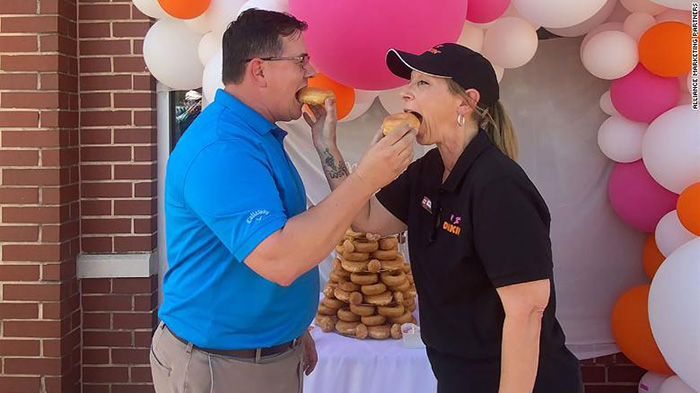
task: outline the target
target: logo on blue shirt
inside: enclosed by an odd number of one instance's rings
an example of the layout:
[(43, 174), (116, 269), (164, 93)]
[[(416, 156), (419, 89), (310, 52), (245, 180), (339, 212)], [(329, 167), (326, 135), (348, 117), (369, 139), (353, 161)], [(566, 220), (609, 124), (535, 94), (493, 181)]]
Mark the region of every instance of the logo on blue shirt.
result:
[(249, 216), (247, 220), (246, 219), (247, 224), (251, 224), (254, 221), (259, 221), (265, 216), (269, 215), (271, 213), (267, 210), (262, 209), (264, 210), (257, 210), (252, 212)]

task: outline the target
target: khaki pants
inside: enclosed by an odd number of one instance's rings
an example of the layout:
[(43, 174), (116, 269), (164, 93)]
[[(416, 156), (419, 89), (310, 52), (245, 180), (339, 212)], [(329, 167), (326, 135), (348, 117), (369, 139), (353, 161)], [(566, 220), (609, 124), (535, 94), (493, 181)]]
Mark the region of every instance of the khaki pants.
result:
[(150, 354), (150, 361), (154, 385), (157, 393), (298, 393), (302, 392), (303, 374), (301, 362), (303, 353), (301, 344), (283, 353), (261, 358), (257, 364), (254, 360), (239, 359), (212, 354), (195, 349), (175, 338), (161, 323), (154, 334)]

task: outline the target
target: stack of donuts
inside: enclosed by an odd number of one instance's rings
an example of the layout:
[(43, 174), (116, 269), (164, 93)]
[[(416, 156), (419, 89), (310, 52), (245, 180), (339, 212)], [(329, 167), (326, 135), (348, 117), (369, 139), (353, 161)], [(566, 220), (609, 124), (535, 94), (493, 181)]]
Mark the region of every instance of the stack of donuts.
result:
[(339, 258), (334, 259), (334, 268), (330, 275), (330, 279), (324, 290), (324, 297), (319, 307), (315, 322), (324, 332), (336, 331), (341, 334), (360, 339), (371, 338), (375, 339), (402, 338), (401, 325), (410, 322), (417, 323), (412, 313), (416, 308), (416, 290), (410, 268), (398, 250), (399, 238), (395, 237), (380, 238), (374, 235), (348, 231), (344, 239), (336, 248)]

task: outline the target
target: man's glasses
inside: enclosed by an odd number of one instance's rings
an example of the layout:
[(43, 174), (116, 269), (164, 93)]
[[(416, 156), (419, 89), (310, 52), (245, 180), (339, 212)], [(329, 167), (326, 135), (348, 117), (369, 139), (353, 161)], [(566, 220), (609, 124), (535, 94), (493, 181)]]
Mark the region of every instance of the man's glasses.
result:
[[(262, 57), (258, 59), (265, 61), (296, 61), (303, 68), (309, 65), (310, 58), (311, 57), (307, 54), (297, 56), (281, 57)], [(251, 61), (256, 58), (245, 59), (246, 63)]]

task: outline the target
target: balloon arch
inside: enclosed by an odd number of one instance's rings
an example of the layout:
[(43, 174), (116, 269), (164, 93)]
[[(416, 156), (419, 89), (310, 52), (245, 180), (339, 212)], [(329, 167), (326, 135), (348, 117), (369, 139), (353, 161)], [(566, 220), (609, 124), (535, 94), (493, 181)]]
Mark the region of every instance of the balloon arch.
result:
[[(652, 283), (631, 289), (620, 297), (612, 311), (612, 328), (621, 351), (635, 363), (648, 371), (641, 383), (659, 393), (700, 391), (700, 273), (700, 113), (689, 92), (698, 93), (697, 66), (691, 72), (691, 40), (697, 49), (697, 7), (692, 13), (690, 0), (440, 0), (389, 0), (360, 1), (356, 0), (132, 0), (138, 9), (157, 20), (144, 40), (144, 60), (155, 79), (175, 90), (202, 88), (208, 102), (221, 85), (221, 38), (225, 29), (244, 9), (255, 8), (288, 12), (309, 23), (305, 38), (314, 66), (320, 73), (309, 84), (335, 90), (340, 121), (350, 121), (365, 113), (377, 97), (391, 114), (402, 107), (396, 88), (404, 83), (387, 71), (383, 59), (389, 46), (412, 52), (421, 52), (440, 42), (457, 42), (480, 52), (493, 63), (500, 81), (506, 70), (522, 66), (531, 60), (539, 47), (537, 31), (541, 26), (554, 35), (565, 37), (584, 36), (580, 53), (584, 67), (594, 76), (611, 81), (610, 89), (600, 98), (601, 109), (610, 116), (597, 131), (601, 152), (617, 163), (609, 179), (609, 197), (614, 210), (625, 223), (650, 235), (644, 247), (642, 264)], [(691, 17), (695, 12), (695, 36), (691, 30)]]

